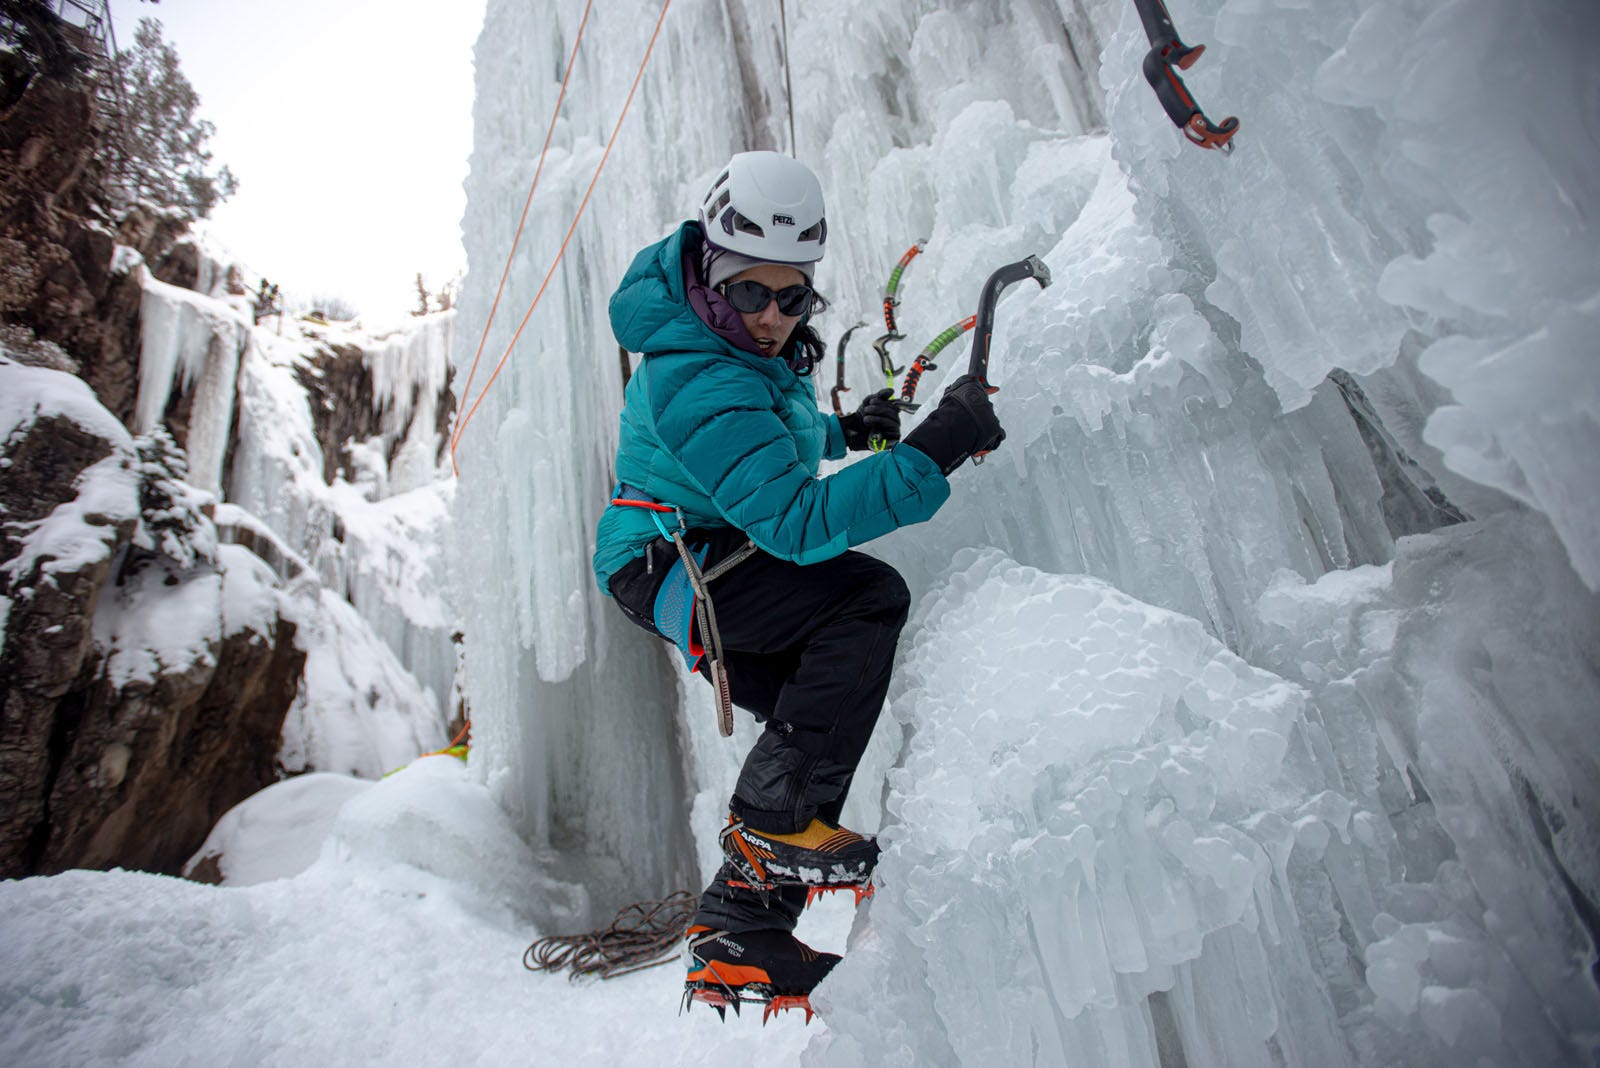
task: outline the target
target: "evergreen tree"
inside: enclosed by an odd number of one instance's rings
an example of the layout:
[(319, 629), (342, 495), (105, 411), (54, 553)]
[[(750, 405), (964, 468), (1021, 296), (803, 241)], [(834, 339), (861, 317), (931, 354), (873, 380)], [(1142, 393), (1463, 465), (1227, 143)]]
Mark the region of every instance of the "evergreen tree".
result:
[(430, 296), (422, 273), (420, 271), (416, 274), (415, 283), (417, 292), (418, 304), (416, 309), (411, 313), (415, 316), (424, 316), (430, 313)]
[(126, 94), (128, 112), (125, 137), (129, 166), (140, 196), (202, 218), (237, 189), (237, 181), (226, 166), (210, 171), (212, 155), (206, 146), (215, 129), (211, 123), (196, 117), (200, 98), (181, 69), (177, 53), (163, 38), (160, 23), (150, 18), (140, 19), (133, 47), (120, 53), (116, 60)]
[(207, 510), (214, 503), (212, 497), (189, 484), (187, 458), (165, 426), (159, 425), (148, 434), (135, 439), (138, 464), (141, 515), (132, 540), (137, 552), (131, 553), (126, 567), (135, 570), (159, 556), (182, 570), (216, 562), (216, 530)]

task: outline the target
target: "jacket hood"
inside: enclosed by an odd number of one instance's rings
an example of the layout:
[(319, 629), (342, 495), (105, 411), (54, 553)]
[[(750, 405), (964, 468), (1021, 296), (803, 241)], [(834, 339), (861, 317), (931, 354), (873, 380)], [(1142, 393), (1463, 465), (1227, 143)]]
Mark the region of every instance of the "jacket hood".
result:
[(769, 373), (774, 364), (792, 372), (785, 361), (761, 353), (739, 315), (720, 294), (698, 282), (695, 266), (703, 240), (698, 222), (688, 221), (667, 237), (639, 252), (609, 302), (611, 325), (618, 342), (631, 352), (711, 351), (728, 353), (756, 364)]

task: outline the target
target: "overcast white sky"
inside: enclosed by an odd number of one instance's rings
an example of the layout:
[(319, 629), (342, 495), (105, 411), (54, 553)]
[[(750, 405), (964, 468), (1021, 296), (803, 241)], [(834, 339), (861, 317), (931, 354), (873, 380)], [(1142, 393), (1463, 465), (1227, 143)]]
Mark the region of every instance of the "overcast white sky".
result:
[(238, 259), (291, 294), (341, 297), (372, 316), (402, 313), (415, 305), (414, 275), (420, 270), (434, 288), (465, 266), (459, 231), (471, 142), (472, 52), (483, 18), (485, 0), (187, 0), (109, 0), (119, 46), (130, 46), (140, 17), (157, 17), (201, 99), (201, 116), (215, 124), (214, 162), (227, 164), (241, 183), (239, 193), (215, 210), (208, 228)]

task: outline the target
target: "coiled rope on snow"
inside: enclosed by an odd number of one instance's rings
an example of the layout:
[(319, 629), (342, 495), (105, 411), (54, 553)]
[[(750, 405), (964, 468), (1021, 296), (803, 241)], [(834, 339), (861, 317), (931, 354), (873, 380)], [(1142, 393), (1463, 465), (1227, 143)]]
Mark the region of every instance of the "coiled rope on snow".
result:
[(591, 976), (607, 979), (666, 963), (676, 953), (699, 905), (699, 894), (682, 889), (659, 901), (635, 903), (621, 908), (609, 926), (583, 934), (547, 936), (532, 943), (524, 953), (523, 964), (530, 971), (558, 972), (570, 968), (569, 981)]

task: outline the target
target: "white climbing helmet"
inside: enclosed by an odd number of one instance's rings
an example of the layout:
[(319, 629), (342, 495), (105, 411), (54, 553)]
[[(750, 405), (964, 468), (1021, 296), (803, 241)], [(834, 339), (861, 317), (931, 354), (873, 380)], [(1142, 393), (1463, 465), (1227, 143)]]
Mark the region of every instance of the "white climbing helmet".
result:
[(755, 151), (736, 154), (712, 185), (699, 208), (698, 218), (711, 245), (762, 261), (797, 264), (812, 264), (823, 257), (827, 229), (821, 184), (810, 169), (793, 158), (774, 151)]

